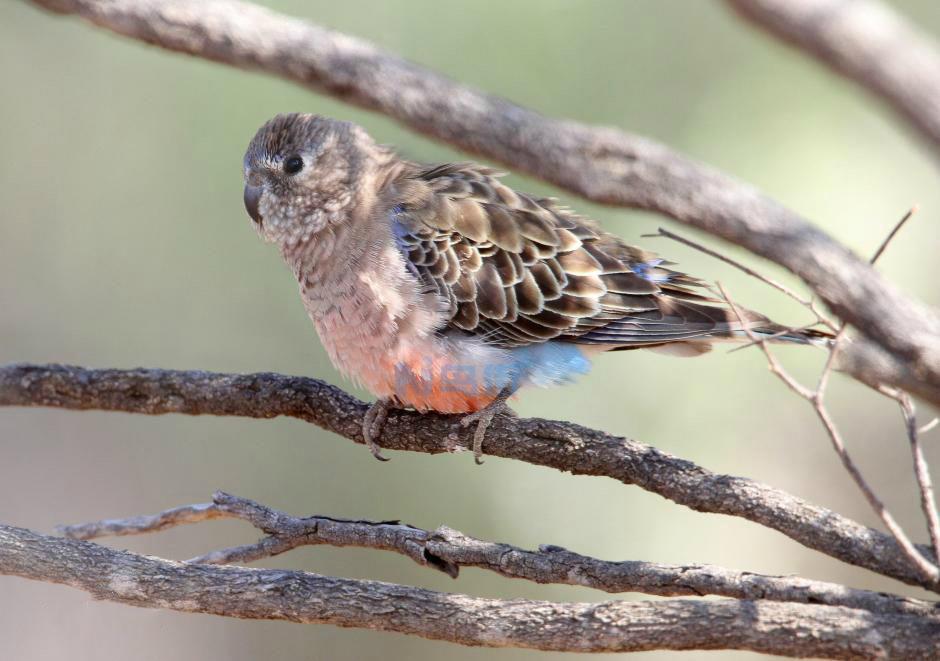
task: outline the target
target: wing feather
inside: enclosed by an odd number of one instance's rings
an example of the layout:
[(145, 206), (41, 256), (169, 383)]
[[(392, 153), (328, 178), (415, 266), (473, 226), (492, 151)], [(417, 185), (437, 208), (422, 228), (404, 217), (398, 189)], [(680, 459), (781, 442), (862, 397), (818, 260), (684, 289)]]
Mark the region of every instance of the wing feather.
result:
[[(390, 222), (408, 265), (430, 291), (439, 290), (450, 314), (446, 327), (479, 335), (494, 344), (507, 347), (524, 346), (554, 339), (622, 348), (644, 347), (729, 333), (741, 326), (716, 300), (696, 291), (701, 282), (671, 269), (666, 262), (601, 230), (596, 224), (559, 206), (552, 199), (537, 199), (511, 189), (500, 182), (495, 171), (465, 162), (428, 168), (415, 167), (393, 183), (396, 199)], [(756, 314), (749, 322), (764, 323), (766, 319)]]

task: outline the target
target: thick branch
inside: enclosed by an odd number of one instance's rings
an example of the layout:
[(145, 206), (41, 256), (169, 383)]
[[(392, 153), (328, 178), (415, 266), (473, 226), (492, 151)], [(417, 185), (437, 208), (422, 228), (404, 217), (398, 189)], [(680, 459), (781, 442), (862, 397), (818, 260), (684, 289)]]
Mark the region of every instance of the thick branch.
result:
[[(365, 108), (384, 113), (416, 131), (511, 166), (597, 202), (657, 211), (733, 242), (784, 266), (802, 278), (843, 318), (887, 349), (895, 361), (909, 362), (920, 395), (940, 406), (940, 315), (903, 294), (852, 252), (798, 215), (745, 184), (648, 140), (616, 130), (551, 119), (498, 97), (491, 96), (381, 50), (364, 41), (235, 0), (214, 0), (197, 3), (179, 0), (33, 0), (38, 4), (61, 13), (74, 13), (115, 32), (169, 49), (248, 69), (274, 74)], [(881, 381), (899, 371), (889, 368), (883, 376), (869, 373), (867, 381)], [(871, 371), (882, 363), (859, 360), (855, 364)]]
[[(639, 443), (569, 423), (499, 417), (487, 433), (485, 453), (579, 474), (605, 476), (646, 489), (695, 510), (738, 516), (779, 531), (795, 541), (833, 557), (909, 583), (938, 591), (940, 587), (925, 580), (902, 554), (893, 538), (828, 510), (807, 503), (787, 493), (748, 479), (712, 473), (694, 464)], [(361, 421), (367, 405), (319, 380), (266, 373), (238, 375), (160, 370), (90, 370), (77, 367), (14, 365), (0, 368), (0, 406), (48, 406), (82, 410), (93, 409), (152, 414), (178, 413), (246, 416), (256, 418), (287, 416), (305, 420), (361, 444)], [(446, 416), (400, 411), (389, 415), (380, 443), (386, 448), (435, 454), (469, 447), (472, 434)], [(918, 547), (929, 558), (929, 549)]]
[(779, 38), (803, 50), (831, 68), (878, 96), (934, 146), (934, 150), (940, 150), (940, 51), (935, 41), (909, 23), (885, 4), (876, 0), (728, 0), (729, 4), (742, 16)]
[(74, 539), (88, 540), (109, 535), (132, 535), (152, 532), (178, 525), (225, 517), (247, 521), (267, 535), (257, 543), (210, 552), (188, 562), (218, 564), (246, 563), (308, 545), (355, 546), (396, 552), (456, 578), (462, 566), (477, 567), (506, 576), (547, 584), (577, 585), (612, 593), (637, 592), (661, 596), (695, 596), (714, 595), (749, 600), (755, 599), (841, 606), (881, 613), (904, 613), (938, 617), (940, 610), (936, 604), (819, 581), (734, 571), (711, 565), (672, 565), (639, 561), (610, 562), (584, 556), (553, 545), (542, 545), (538, 551), (529, 551), (511, 545), (480, 540), (443, 526), (431, 531), (393, 521), (374, 522), (322, 516), (294, 517), (243, 498), (217, 491), (211, 503), (175, 508), (153, 515), (101, 521), (60, 527), (60, 532)]
[(877, 614), (843, 607), (759, 601), (717, 600), (667, 600), (652, 602), (558, 603), (524, 600), (505, 601), (450, 594), (379, 582), (328, 577), (306, 572), (179, 563), (117, 551), (93, 543), (50, 537), (19, 528), (0, 525), (0, 573), (73, 586), (100, 598), (125, 604), (254, 619), (274, 619), (393, 631), (467, 645), (586, 652), (621, 652), (660, 649), (742, 649), (801, 657), (930, 659), (940, 653), (940, 624), (933, 619), (901, 614)]

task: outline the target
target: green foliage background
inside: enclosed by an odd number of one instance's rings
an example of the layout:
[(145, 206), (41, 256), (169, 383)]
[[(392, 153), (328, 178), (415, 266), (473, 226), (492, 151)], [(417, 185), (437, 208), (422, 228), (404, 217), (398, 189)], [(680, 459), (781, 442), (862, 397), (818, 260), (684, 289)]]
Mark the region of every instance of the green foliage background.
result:
[[(274, 79), (170, 54), (8, 1), (0, 4), (0, 191), (0, 363), (22, 361), (305, 374), (343, 383), (326, 359), (296, 295), (296, 286), (274, 250), (258, 241), (241, 206), (241, 156), (256, 128), (276, 112), (309, 111), (352, 119), (411, 157), (432, 162), (463, 157), (380, 118)], [(739, 22), (719, 2), (530, 0), (462, 2), (282, 0), (263, 4), (367, 39), (459, 79), (553, 115), (618, 126), (656, 139), (748, 180), (866, 255), (913, 202), (923, 208), (880, 265), (901, 288), (938, 305), (940, 190), (936, 160), (868, 95)], [(893, 590), (901, 586), (823, 558), (776, 533), (727, 517), (697, 514), (615, 481), (580, 477), (493, 458), (478, 468), (467, 454), (441, 458), (397, 453), (387, 465), (374, 461), (365, 449), (297, 421), (135, 416), (38, 410), (0, 410), (0, 521), (45, 531), (57, 523), (136, 514), (204, 500), (218, 487), (289, 511), (378, 519), (398, 518), (427, 528), (445, 524), (479, 537), (530, 547), (549, 542), (602, 558), (717, 564), (744, 570), (805, 576)], [(840, 467), (810, 409), (770, 376), (756, 351), (727, 354), (720, 349), (696, 361), (633, 352), (601, 358), (592, 374), (569, 388), (523, 393), (515, 407), (521, 414), (567, 419), (625, 434), (716, 470), (760, 479), (874, 525), (874, 518)], [(11, 659), (497, 659), (501, 661), (557, 657), (525, 651), (468, 649), (385, 633), (138, 610), (94, 601), (78, 591), (8, 578), (0, 580), (0, 657)], [(833, 407), (865, 471), (909, 530), (924, 539), (899, 415), (891, 404), (840, 378), (833, 386)], [(302, 549), (262, 564), (498, 597), (599, 600), (609, 597), (586, 589), (528, 584), (469, 569), (456, 582), (392, 555), (361, 550)], [(597, 207), (514, 175), (509, 182), (532, 192), (553, 193), (622, 235), (659, 251), (695, 275), (722, 280), (740, 301), (786, 322), (803, 323), (805, 313), (772, 290), (677, 244), (638, 237), (672, 222), (646, 213)], [(178, 559), (256, 537), (244, 524), (220, 522), (107, 543)], [(934, 0), (909, 0), (895, 4), (925, 29), (940, 35), (940, 10)], [(796, 372), (810, 379), (821, 364), (821, 351), (781, 351)], [(747, 653), (682, 654), (683, 659), (747, 658)], [(764, 271), (787, 279), (780, 271), (744, 256)], [(927, 451), (940, 466), (935, 436)]]

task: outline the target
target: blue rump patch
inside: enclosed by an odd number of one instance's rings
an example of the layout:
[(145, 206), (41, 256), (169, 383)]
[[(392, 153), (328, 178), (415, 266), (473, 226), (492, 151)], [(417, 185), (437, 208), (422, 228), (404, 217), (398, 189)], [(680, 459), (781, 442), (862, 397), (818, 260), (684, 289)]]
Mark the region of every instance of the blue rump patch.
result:
[(549, 342), (514, 348), (507, 350), (508, 361), (489, 370), (487, 376), (488, 385), (501, 389), (511, 385), (514, 389), (524, 385), (532, 385), (546, 387), (570, 383), (578, 376), (589, 372), (591, 364), (579, 347), (573, 344), (563, 342), (549, 341)]

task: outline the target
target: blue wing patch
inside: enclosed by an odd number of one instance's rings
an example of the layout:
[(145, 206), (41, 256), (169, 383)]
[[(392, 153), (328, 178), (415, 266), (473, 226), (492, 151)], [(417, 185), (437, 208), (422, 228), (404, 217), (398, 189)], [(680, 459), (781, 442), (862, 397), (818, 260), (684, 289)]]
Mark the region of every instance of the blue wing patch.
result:
[(670, 279), (670, 274), (657, 268), (665, 260), (657, 258), (649, 261), (632, 265), (631, 269), (635, 274), (648, 281), (659, 284), (668, 282)]

